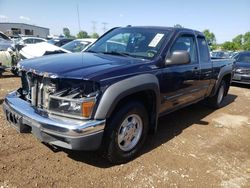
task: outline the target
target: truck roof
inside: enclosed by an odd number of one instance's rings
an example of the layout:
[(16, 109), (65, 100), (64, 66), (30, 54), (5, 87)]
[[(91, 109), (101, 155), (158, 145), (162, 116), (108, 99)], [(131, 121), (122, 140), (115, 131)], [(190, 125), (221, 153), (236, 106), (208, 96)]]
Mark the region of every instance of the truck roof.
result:
[(180, 28), (174, 27), (158, 26), (132, 26), (130, 25), (126, 27), (138, 28), (140, 28), (151, 29), (149, 28), (163, 30), (177, 31), (175, 32), (182, 31), (189, 31), (193, 32), (198, 35), (204, 36), (204, 34), (202, 32), (195, 30), (187, 28)]

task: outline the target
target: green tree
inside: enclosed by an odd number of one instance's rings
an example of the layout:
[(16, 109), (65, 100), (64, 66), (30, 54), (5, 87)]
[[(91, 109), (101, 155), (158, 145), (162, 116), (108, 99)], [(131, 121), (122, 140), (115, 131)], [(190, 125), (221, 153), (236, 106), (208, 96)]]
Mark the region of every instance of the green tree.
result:
[(93, 33), (91, 36), (91, 38), (97, 38), (95, 39), (99, 38), (99, 34), (97, 33)]
[(77, 38), (81, 39), (84, 38), (89, 38), (89, 36), (87, 32), (85, 31), (81, 31), (77, 34)]
[(183, 26), (179, 24), (175, 24), (174, 27), (177, 28), (183, 28)]
[(222, 49), (226, 50), (230, 50), (234, 51), (239, 49), (239, 45), (238, 47), (237, 43), (228, 41), (224, 42), (222, 45)]
[(211, 32), (207, 29), (203, 31), (203, 33), (205, 36), (207, 40), (210, 45), (215, 45), (216, 43), (216, 38), (213, 32)]
[(70, 38), (71, 37), (69, 28), (65, 27), (64, 29), (63, 27), (63, 33), (66, 38)]
[(248, 32), (244, 34), (243, 39), (243, 49), (246, 50), (250, 50), (250, 32)]
[(243, 35), (241, 34), (239, 35), (234, 38), (233, 38), (232, 42), (238, 45), (240, 49), (242, 47), (243, 37)]
[(216, 44), (211, 44), (213, 45), (209, 45), (211, 51), (213, 51), (219, 48), (220, 48), (220, 46)]

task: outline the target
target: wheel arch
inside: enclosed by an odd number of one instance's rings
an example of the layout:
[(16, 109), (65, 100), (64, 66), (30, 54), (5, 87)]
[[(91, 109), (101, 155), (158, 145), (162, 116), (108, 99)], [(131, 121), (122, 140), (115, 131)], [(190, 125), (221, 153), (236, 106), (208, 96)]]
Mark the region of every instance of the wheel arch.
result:
[(228, 66), (226, 66), (222, 68), (218, 76), (218, 78), (212, 91), (210, 97), (211, 97), (215, 96), (218, 90), (222, 80), (224, 80), (226, 82), (227, 86), (226, 93), (228, 92), (230, 84), (231, 84), (232, 76), (232, 67)]
[(158, 114), (160, 103), (160, 98), (159, 85), (158, 80), (155, 75), (149, 74), (142, 74), (144, 75), (139, 75), (123, 80), (112, 85), (106, 90), (101, 98), (94, 117), (96, 119), (105, 119), (109, 118), (116, 109), (121, 106), (128, 101), (132, 100), (141, 102), (145, 107), (149, 115), (150, 128), (156, 129), (157, 125)]

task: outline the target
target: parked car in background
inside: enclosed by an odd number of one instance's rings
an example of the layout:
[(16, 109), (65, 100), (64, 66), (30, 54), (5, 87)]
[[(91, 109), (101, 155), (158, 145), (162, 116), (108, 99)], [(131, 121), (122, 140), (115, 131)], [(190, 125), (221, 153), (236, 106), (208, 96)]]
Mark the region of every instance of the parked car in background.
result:
[(228, 53), (224, 51), (214, 51), (210, 52), (211, 57), (214, 58), (229, 58), (229, 53)]
[(70, 51), (68, 51), (62, 48), (46, 42), (41, 42), (43, 43), (33, 44), (32, 44), (28, 46), (24, 47), (19, 51), (21, 59), (21, 60), (28, 59), (29, 59), (46, 55), (50, 54), (65, 53), (70, 53)]
[(10, 47), (14, 47), (14, 42), (7, 36), (2, 32), (0, 30), (0, 50), (6, 50)]
[(234, 51), (227, 51), (228, 58), (230, 58), (236, 53)]
[(16, 67), (17, 63), (19, 60), (20, 59), (19, 56), (18, 50), (17, 50), (14, 42), (8, 37), (3, 33), (0, 30), (0, 77), (4, 71), (9, 70), (13, 72), (14, 74), (18, 73), (16, 71)]
[(239, 51), (234, 51), (236, 52), (233, 52), (231, 56), (229, 57), (233, 59), (234, 59), (235, 56), (239, 54)]
[(74, 53), (75, 52), (80, 52), (84, 50), (85, 48), (89, 46), (96, 41), (96, 39), (88, 38), (84, 39), (77, 39), (66, 44), (60, 47), (62, 48), (69, 51)]
[(235, 61), (234, 76), (232, 81), (236, 83), (250, 84), (250, 51), (244, 51), (239, 53), (233, 57)]
[(47, 42), (47, 40), (43, 38), (36, 37), (30, 36), (23, 36), (18, 39), (16, 39), (16, 45), (18, 50), (20, 51), (22, 48), (31, 44), (34, 44), (43, 42)]
[(51, 39), (47, 41), (47, 42), (56, 46), (59, 46), (60, 47), (68, 43), (69, 42), (73, 41), (74, 39), (61, 38), (57, 38), (55, 39)]
[(21, 37), (19, 41), (17, 42), (20, 44), (25, 44), (23, 45), (32, 44), (43, 42), (47, 42), (47, 40), (43, 38), (35, 37)]
[(70, 42), (60, 47), (57, 46), (46, 42), (44, 42), (37, 44), (30, 45), (23, 48), (19, 51), (22, 60), (27, 59), (29, 59), (46, 55), (55, 54), (65, 53), (69, 53), (80, 52), (95, 41), (97, 39), (91, 39), (87, 38), (89, 39), (77, 39)]

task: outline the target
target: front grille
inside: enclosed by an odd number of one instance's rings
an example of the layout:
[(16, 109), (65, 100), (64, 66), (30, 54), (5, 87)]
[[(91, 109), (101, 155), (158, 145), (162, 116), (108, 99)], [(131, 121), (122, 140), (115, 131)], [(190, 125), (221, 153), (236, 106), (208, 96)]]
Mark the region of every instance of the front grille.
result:
[(39, 82), (38, 80), (34, 80), (34, 85), (32, 86), (30, 92), (31, 90), (31, 103), (32, 105), (37, 107), (42, 108), (46, 107), (46, 101), (42, 98), (44, 98), (43, 96), (44, 94), (43, 83)]
[(53, 81), (52, 79), (34, 74), (35, 73), (24, 73), (22, 76), (22, 83), (23, 93), (25, 93), (26, 98), (31, 104), (33, 106), (43, 109), (47, 109), (48, 107), (49, 99), (49, 95), (53, 94), (54, 93), (56, 89), (56, 85)]
[(244, 69), (242, 70), (243, 74), (250, 74), (250, 69)]
[(250, 82), (250, 77), (241, 77), (241, 81), (246, 82)]
[(250, 69), (239, 69), (237, 72), (241, 74), (250, 74)]

